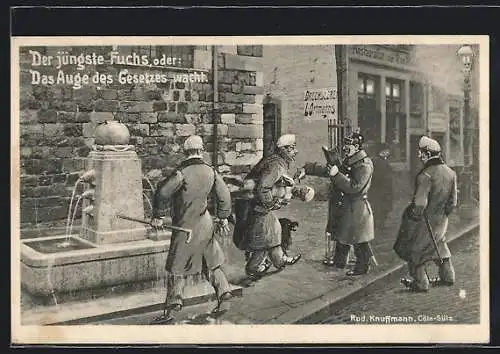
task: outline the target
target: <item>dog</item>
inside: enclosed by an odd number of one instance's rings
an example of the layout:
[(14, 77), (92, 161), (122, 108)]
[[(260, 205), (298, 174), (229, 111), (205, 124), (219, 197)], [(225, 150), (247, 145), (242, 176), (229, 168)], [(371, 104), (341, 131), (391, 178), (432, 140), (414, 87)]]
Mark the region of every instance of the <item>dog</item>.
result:
[(297, 221), (293, 221), (287, 218), (280, 218), (279, 221), (281, 225), (282, 231), (282, 240), (281, 245), (284, 252), (284, 253), (288, 255), (287, 252), (290, 248), (292, 244), (292, 232), (297, 230), (298, 226), (299, 228), (299, 224)]

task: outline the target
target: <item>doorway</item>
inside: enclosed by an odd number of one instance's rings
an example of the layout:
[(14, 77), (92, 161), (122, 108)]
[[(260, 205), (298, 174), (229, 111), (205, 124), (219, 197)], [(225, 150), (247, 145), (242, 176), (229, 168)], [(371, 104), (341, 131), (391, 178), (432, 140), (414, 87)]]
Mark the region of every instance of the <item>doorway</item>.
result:
[(278, 139), (281, 134), (281, 101), (278, 99), (273, 97), (268, 94), (265, 98), (263, 102), (263, 157), (268, 156), (274, 152), (274, 147)]

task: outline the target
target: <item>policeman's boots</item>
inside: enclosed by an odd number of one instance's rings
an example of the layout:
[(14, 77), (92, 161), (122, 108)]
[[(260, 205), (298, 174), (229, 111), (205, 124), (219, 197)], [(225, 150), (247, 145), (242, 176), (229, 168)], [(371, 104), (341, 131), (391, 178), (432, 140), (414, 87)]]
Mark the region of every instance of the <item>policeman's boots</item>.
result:
[(356, 262), (353, 269), (345, 273), (349, 276), (357, 276), (367, 274), (370, 268), (370, 262), (371, 254), (370, 247), (367, 241), (363, 243), (355, 244), (354, 247), (354, 251), (356, 258)]
[(348, 259), (349, 251), (351, 246), (350, 245), (342, 244), (338, 242), (336, 242), (335, 250), (334, 252), (334, 256), (330, 263), (329, 261), (327, 265), (335, 267), (339, 269), (343, 269), (346, 267)]

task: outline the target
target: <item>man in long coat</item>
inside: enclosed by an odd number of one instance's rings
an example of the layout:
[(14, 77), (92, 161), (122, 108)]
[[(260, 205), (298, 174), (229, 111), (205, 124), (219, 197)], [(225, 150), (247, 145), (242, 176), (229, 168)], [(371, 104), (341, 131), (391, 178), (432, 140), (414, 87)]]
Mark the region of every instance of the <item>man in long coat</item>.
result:
[(167, 296), (165, 306), (168, 313), (166, 320), (174, 318), (174, 314), (182, 309), (183, 301), (183, 292), (186, 277), (203, 274), (214, 288), (218, 299), (218, 304), (213, 313), (218, 314), (228, 310), (228, 300), (232, 297), (226, 276), (220, 267), (225, 261), (224, 255), (219, 243), (214, 236), (214, 224), (208, 209), (207, 200), (212, 191), (216, 198), (216, 215), (220, 226), (226, 231), (227, 219), (231, 212), (231, 199), (229, 190), (222, 178), (211, 166), (204, 162), (201, 155), (204, 148), (201, 137), (194, 135), (187, 138), (184, 144), (185, 160), (181, 162), (174, 173), (158, 185), (153, 201), (153, 215), (152, 226), (161, 228), (162, 220), (159, 211), (161, 202), (165, 200), (170, 201), (171, 207), (172, 225), (193, 230), (190, 236), (183, 232), (173, 230), (165, 268), (168, 273), (167, 278)]
[(388, 161), (389, 156), (390, 154), (388, 146), (384, 144), (379, 144), (377, 154), (373, 159), (374, 170), (372, 180), (371, 187), (369, 193), (369, 198), (370, 202), (373, 207), (374, 217), (374, 225), (376, 232), (382, 234), (388, 214), (390, 213), (393, 207), (393, 175), (394, 173)]
[(342, 209), (336, 237), (337, 245), (336, 257), (339, 257), (337, 263), (342, 269), (347, 262), (350, 245), (354, 245), (354, 252), (356, 256), (356, 263), (353, 269), (346, 273), (350, 276), (355, 276), (365, 274), (369, 271), (370, 261), (372, 254), (369, 242), (374, 239), (373, 213), (367, 195), (370, 186), (373, 170), (373, 164), (371, 160), (363, 149), (363, 136), (357, 132), (345, 138), (343, 149), (346, 154), (343, 164), (349, 173), (340, 172), (338, 165), (334, 165), (329, 168), (329, 173), (332, 184), (343, 193)]
[(437, 141), (424, 136), (420, 139), (418, 155), (424, 165), (416, 177), (414, 194), (411, 203), (404, 211), (397, 239), (394, 245), (395, 252), (404, 260), (408, 262), (409, 272), (413, 279), (401, 279), (402, 283), (413, 291), (420, 292), (427, 292), (431, 283), (426, 272), (426, 263), (433, 260), (439, 267), (439, 279), (435, 280), (435, 285), (452, 285), (455, 281), (455, 274), (451, 259), (451, 254), (447, 244), (446, 235), (448, 223), (448, 217), (457, 205), (457, 185), (455, 172), (445, 164), (441, 157), (441, 147)]
[(287, 174), (291, 164), (294, 160), (297, 153), (295, 135), (291, 134), (285, 134), (278, 139), (275, 153), (262, 159), (253, 168), (246, 177), (246, 180), (254, 181), (255, 185), (253, 191), (254, 197), (250, 203), (246, 230), (242, 242), (249, 255), (246, 267), (247, 274), (251, 276), (259, 276), (268, 270), (271, 264), (280, 269), (288, 265), (295, 264), (301, 257), (300, 253), (293, 257), (287, 256), (282, 249), (282, 232), (280, 223), (275, 211), (283, 207), (283, 201), (272, 193), (275, 188), (289, 183), (290, 179)]

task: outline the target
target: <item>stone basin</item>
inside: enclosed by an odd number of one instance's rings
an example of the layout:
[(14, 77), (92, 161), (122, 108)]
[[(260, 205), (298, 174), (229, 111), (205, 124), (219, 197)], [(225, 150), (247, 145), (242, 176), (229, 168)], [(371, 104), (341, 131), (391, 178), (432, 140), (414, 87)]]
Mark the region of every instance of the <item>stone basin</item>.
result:
[(164, 275), (164, 266), (171, 237), (166, 236), (155, 240), (149, 239), (113, 244), (97, 245), (76, 235), (67, 236), (59, 235), (57, 236), (47, 236), (21, 240), (21, 277), (23, 288), (33, 295), (38, 296), (44, 296), (95, 289), (101, 289), (126, 284), (156, 280)]
[(62, 237), (48, 238), (41, 240), (34, 240), (24, 241), (25, 245), (31, 247), (34, 251), (45, 254), (50, 253), (65, 252), (78, 250), (82, 250), (89, 249), (97, 247), (89, 242), (88, 242), (73, 235), (74, 236)]

